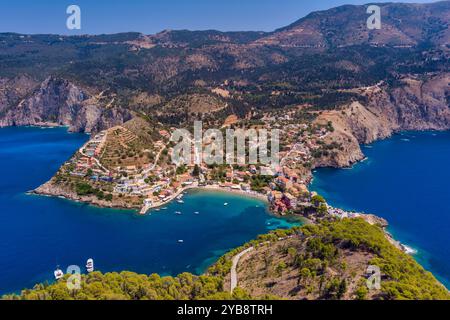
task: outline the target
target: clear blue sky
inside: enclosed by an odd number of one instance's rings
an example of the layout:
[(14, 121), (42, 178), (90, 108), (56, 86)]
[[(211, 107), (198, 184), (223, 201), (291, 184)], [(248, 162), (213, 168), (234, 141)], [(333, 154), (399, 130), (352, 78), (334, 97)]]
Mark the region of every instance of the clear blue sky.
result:
[[(223, 31), (252, 30), (270, 31), (289, 24), (304, 16), (312, 11), (321, 10), (345, 4), (364, 4), (371, 0), (0, 0), (0, 32), (14, 32), (30, 34), (43, 33), (66, 34), (97, 34), (136, 31), (148, 34), (155, 33), (165, 29), (182, 29), (199, 30), (214, 29)], [(82, 16), (82, 31), (69, 31), (66, 27), (66, 7), (72, 3), (81, 6)], [(390, 2), (434, 2), (434, 0), (407, 0), (401, 1), (391, 0)], [(382, 0), (377, 2), (389, 2)]]

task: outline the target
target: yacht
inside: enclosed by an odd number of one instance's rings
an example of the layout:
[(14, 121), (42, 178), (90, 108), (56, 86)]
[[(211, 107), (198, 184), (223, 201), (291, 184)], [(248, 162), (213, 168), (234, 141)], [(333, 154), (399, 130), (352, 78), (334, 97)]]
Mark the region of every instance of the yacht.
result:
[(54, 276), (56, 280), (57, 280), (61, 279), (64, 275), (63, 271), (57, 267), (57, 268), (54, 272)]
[(91, 258), (87, 260), (86, 267), (87, 272), (90, 273), (94, 271), (94, 260)]

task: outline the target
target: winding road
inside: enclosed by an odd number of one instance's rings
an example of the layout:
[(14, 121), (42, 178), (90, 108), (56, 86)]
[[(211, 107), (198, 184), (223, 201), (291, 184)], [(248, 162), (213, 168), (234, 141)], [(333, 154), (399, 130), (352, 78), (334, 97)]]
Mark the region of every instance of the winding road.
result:
[(253, 248), (255, 247), (251, 247), (245, 250), (233, 257), (232, 261), (231, 274), (231, 278), (230, 291), (232, 294), (234, 290), (237, 286), (238, 279), (237, 278), (237, 270), (236, 272), (238, 261), (239, 263), (240, 258), (255, 249)]

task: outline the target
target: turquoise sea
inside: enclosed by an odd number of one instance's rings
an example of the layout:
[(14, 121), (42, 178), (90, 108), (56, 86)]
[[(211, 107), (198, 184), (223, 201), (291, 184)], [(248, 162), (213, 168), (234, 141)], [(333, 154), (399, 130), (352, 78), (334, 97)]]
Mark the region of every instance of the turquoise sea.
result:
[(96, 269), (104, 272), (128, 270), (146, 274), (155, 273), (173, 276), (185, 271), (200, 274), (221, 255), (272, 229), (287, 228), (299, 223), (278, 218), (268, 214), (265, 202), (232, 194), (193, 191), (184, 197), (185, 204), (170, 203), (166, 210), (152, 211), (150, 215), (139, 216), (133, 211), (104, 209), (57, 198), (27, 195), (26, 191), (33, 189), (49, 179), (58, 168), (88, 139), (88, 135), (67, 133), (64, 128), (43, 129), (39, 128), (0, 128), (0, 294), (16, 292), (40, 282), (53, 279), (53, 272), (58, 265), (64, 271), (70, 265), (84, 266), (88, 258), (94, 258)]
[(430, 271), (450, 289), (450, 166), (450, 132), (406, 132), (362, 148), (368, 159), (356, 165), (351, 169), (333, 169), (327, 168), (316, 170), (311, 188), (326, 197), (329, 203), (335, 206), (375, 214), (387, 219), (390, 224), (389, 230), (396, 239), (418, 251), (415, 257), (426, 269)]

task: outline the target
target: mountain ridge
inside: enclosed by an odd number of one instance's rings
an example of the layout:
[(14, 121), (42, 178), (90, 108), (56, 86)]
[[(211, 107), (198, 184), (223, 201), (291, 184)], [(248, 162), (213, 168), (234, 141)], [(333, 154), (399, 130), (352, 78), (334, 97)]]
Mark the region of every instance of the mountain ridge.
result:
[[(316, 109), (333, 109), (365, 98), (347, 89), (370, 86), (383, 81), (396, 85), (402, 77), (425, 77), (448, 70), (450, 53), (449, 46), (450, 0), (428, 4), (380, 4), (387, 16), (383, 21), (386, 30), (367, 30), (365, 23), (368, 16), (365, 6), (345, 6), (313, 13), (271, 33), (259, 32), (239, 32), (168, 30), (152, 35), (131, 32), (108, 35), (79, 36), (0, 34), (0, 126), (45, 124), (44, 110), (62, 106), (43, 106), (38, 98), (25, 115), (19, 104), (33, 96), (48, 78), (57, 78), (68, 82), (90, 96), (102, 96), (91, 109), (99, 109), (93, 115), (107, 115), (105, 119), (88, 121), (82, 116), (80, 122), (72, 127), (74, 131), (95, 132), (107, 128), (109, 123), (115, 125), (122, 121), (114, 113), (101, 111), (106, 109), (121, 110), (124, 122), (135, 112), (164, 122), (171, 117), (169, 124), (176, 123), (185, 124), (192, 120), (188, 109), (180, 105), (181, 112), (175, 118), (163, 114), (165, 109), (171, 110), (171, 101), (187, 95), (190, 100), (198, 100), (197, 96), (217, 98), (217, 87), (228, 95), (220, 98), (226, 101), (227, 106), (221, 113), (223, 118), (233, 115), (243, 118), (251, 112), (264, 112), (296, 105), (308, 105)], [(56, 124), (66, 125), (72, 115), (68, 112), (57, 119)], [(417, 14), (417, 6), (427, 9), (421, 14)], [(56, 96), (50, 99), (55, 104), (60, 100)], [(393, 19), (396, 15), (401, 18), (401, 23)], [(16, 90), (10, 86), (16, 82)]]

